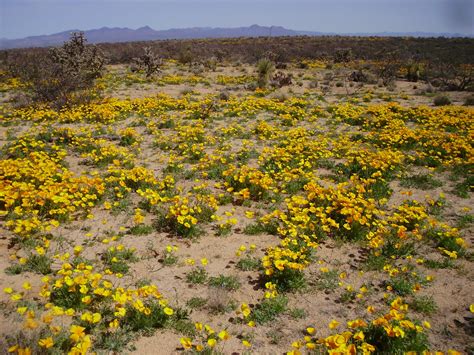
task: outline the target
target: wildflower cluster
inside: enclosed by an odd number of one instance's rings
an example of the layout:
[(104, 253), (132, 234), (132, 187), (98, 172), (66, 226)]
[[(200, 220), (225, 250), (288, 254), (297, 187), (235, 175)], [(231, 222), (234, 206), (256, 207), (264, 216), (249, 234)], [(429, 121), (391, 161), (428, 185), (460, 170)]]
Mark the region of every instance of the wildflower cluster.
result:
[[(66, 254), (59, 257), (64, 263), (54, 276), (46, 276), (42, 278), (43, 285), (39, 291), (38, 295), (44, 303), (40, 303), (44, 310), (42, 314), (38, 314), (28, 306), (21, 306), (21, 300), (29, 298), (34, 295), (24, 295), (11, 289), (3, 290), (11, 295), (11, 300), (17, 304), (17, 312), (24, 316), (24, 330), (31, 331), (41, 328), (44, 338), (39, 341), (40, 347), (61, 349), (71, 354), (86, 354), (93, 345), (92, 339), (102, 334), (112, 334), (120, 329), (129, 329), (136, 331), (141, 329), (162, 327), (174, 312), (155, 286), (147, 285), (136, 289), (119, 287), (115, 287), (113, 281), (107, 279), (105, 275), (95, 271), (92, 265), (82, 262)], [(19, 352), (26, 344), (13, 344), (11, 350)]]
[[(293, 350), (286, 353), (290, 355), (301, 354), (301, 349), (306, 349), (309, 351), (323, 351), (331, 354), (340, 353), (354, 354), (356, 353), (369, 354), (374, 352), (391, 350), (404, 351), (412, 350), (420, 352), (427, 350), (427, 342), (425, 331), (430, 328), (430, 324), (426, 321), (422, 325), (415, 322), (406, 317), (406, 313), (408, 309), (408, 305), (403, 303), (402, 298), (397, 298), (390, 303), (390, 310), (369, 322), (362, 319), (357, 319), (347, 322), (347, 330), (339, 333), (334, 333), (326, 337), (316, 338), (317, 329), (313, 327), (306, 328), (304, 339), (296, 341), (292, 343)], [(340, 324), (338, 321), (334, 320), (329, 323), (329, 329), (333, 330), (339, 328)]]

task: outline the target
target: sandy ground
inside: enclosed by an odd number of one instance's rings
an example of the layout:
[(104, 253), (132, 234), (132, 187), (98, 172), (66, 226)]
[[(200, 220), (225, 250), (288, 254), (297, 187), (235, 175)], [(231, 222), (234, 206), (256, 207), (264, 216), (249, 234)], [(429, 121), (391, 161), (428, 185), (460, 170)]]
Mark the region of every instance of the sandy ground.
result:
[[(259, 271), (242, 271), (236, 267), (239, 258), (235, 253), (241, 245), (255, 245), (256, 249), (252, 256), (261, 258), (268, 246), (279, 244), (279, 237), (267, 234), (247, 235), (243, 232), (246, 225), (255, 222), (245, 217), (245, 211), (271, 212), (272, 207), (253, 203), (250, 207), (226, 205), (220, 207), (219, 212), (231, 211), (238, 222), (229, 235), (220, 238), (208, 224), (199, 238), (192, 241), (154, 230), (150, 234), (138, 236), (129, 232), (133, 224), (133, 211), (141, 199), (133, 194), (128, 210), (115, 216), (101, 206), (93, 208), (94, 219), (74, 221), (53, 230), (52, 250), (56, 253), (69, 251), (76, 245), (84, 246), (84, 257), (100, 265), (102, 255), (111, 244), (102, 243), (108, 236), (121, 234), (120, 244), (136, 249), (137, 261), (130, 264), (130, 271), (118, 283), (127, 286), (144, 279), (156, 284), (173, 306), (185, 307), (190, 299), (198, 297), (208, 301), (202, 308), (190, 310), (190, 319), (211, 325), (218, 329), (227, 329), (232, 337), (221, 350), (226, 354), (243, 354), (246, 350), (239, 339), (244, 333), (251, 341), (252, 347), (249, 352), (255, 354), (279, 354), (290, 350), (292, 341), (301, 338), (306, 327), (313, 326), (318, 329), (320, 337), (329, 335), (328, 323), (334, 319), (343, 323), (347, 320), (366, 316), (367, 305), (382, 307), (381, 293), (385, 293), (383, 272), (375, 271), (362, 272), (367, 250), (362, 244), (325, 240), (319, 245), (313, 262), (305, 272), (308, 285), (303, 291), (288, 294), (288, 309), (274, 321), (251, 328), (235, 321), (235, 311), (216, 312), (212, 309), (220, 305), (248, 303), (252, 308), (262, 300)], [(432, 297), (437, 306), (436, 312), (427, 316), (415, 313), (415, 317), (429, 321), (432, 326), (429, 336), (431, 348), (442, 351), (452, 348), (467, 352), (474, 345), (472, 316), (466, 306), (474, 302), (474, 271), (472, 258), (456, 260), (453, 269), (429, 269), (420, 265), (422, 272), (434, 275), (434, 280), (429, 287), (423, 288), (419, 294)], [(368, 91), (373, 93), (372, 104), (395, 100), (404, 106), (432, 105), (433, 95), (419, 93), (426, 91), (426, 84), (397, 81), (392, 90), (372, 84), (357, 88), (357, 84), (336, 78), (329, 82), (326, 94), (319, 83), (317, 88), (310, 88), (311, 81), (324, 82), (330, 69), (292, 69), (295, 82), (292, 86), (276, 90), (269, 97), (296, 96), (305, 93), (322, 93), (324, 98), (319, 103), (323, 108), (353, 97), (362, 98)], [(115, 87), (109, 95), (119, 98), (141, 98), (163, 93), (180, 98), (186, 90), (192, 89), (198, 98), (223, 91), (224, 87), (213, 82), (218, 75), (235, 76), (254, 72), (248, 65), (242, 69), (228, 66), (217, 68), (216, 72), (205, 71), (201, 75), (211, 81), (210, 85), (184, 83), (179, 85), (156, 86), (152, 83)], [(422, 202), (427, 194), (435, 199), (441, 192), (446, 195), (447, 206), (439, 217), (454, 226), (461, 216), (474, 207), (472, 193), (465, 199), (451, 193), (455, 183), (449, 180), (449, 172), (436, 172), (436, 177), (444, 183), (441, 187), (425, 190), (403, 188), (397, 179), (390, 183), (393, 192), (387, 206), (397, 206), (407, 197), (400, 192), (409, 190), (412, 198)], [(182, 335), (173, 330), (157, 330), (152, 336), (138, 336), (129, 352), (139, 354), (173, 354), (183, 350), (178, 340)], [(194, 267), (185, 262), (189, 257), (197, 261), (206, 257), (210, 262), (204, 267), (210, 277), (220, 275), (235, 276), (242, 286), (236, 291), (218, 291), (207, 285), (193, 285), (186, 280), (186, 276)], [(361, 301), (340, 302), (345, 287), (323, 290), (316, 287), (321, 276), (321, 266), (347, 274), (344, 284), (358, 288), (365, 285), (372, 291)], [(140, 143), (141, 152), (137, 154), (137, 159), (160, 178), (169, 153), (153, 146), (154, 137), (142, 126), (135, 126), (144, 140)], [(25, 252), (20, 245), (12, 243), (13, 234), (6, 229), (2, 221), (0, 244), (0, 264), (3, 271), (11, 264), (10, 255), (16, 253), (21, 257)], [(13, 313), (6, 294), (0, 294), (0, 333), (10, 334), (19, 328), (18, 316)], [(2, 273), (0, 277), (0, 289), (11, 287), (19, 289), (26, 278), (32, 283), (32, 293), (41, 286), (40, 275), (32, 273), (9, 275)], [(0, 147), (4, 146), (34, 126), (0, 126)], [(89, 168), (78, 155), (71, 153), (66, 159), (70, 170), (77, 175)], [(233, 118), (228, 121), (217, 121), (206, 127), (206, 134), (218, 136), (221, 128), (233, 123), (249, 124), (244, 120)], [(169, 266), (162, 265), (166, 245), (178, 246), (176, 264)], [(176, 183), (184, 189), (206, 182), (214, 193), (213, 180), (195, 180), (182, 178)], [(462, 229), (462, 234), (470, 246), (474, 243), (473, 223)], [(230, 152), (238, 152), (244, 143), (231, 137), (223, 139), (230, 147)], [(467, 96), (465, 92), (453, 92), (448, 94), (454, 104), (460, 105)], [(133, 117), (113, 124), (113, 130), (135, 124), (138, 119)], [(244, 85), (235, 85), (229, 91), (231, 95), (249, 95)], [(420, 250), (420, 257), (436, 259), (440, 257), (435, 249)], [(260, 141), (251, 136), (257, 152), (261, 152), (263, 146), (272, 146), (272, 141)], [(185, 69), (169, 66), (162, 75), (175, 73), (193, 75)], [(315, 176), (324, 177), (330, 170), (321, 168), (315, 171)], [(148, 213), (144, 223), (150, 226), (156, 218)], [(122, 74), (126, 68), (117, 65), (111, 70)], [(258, 166), (257, 159), (249, 160), (248, 166)], [(209, 154), (217, 149), (215, 144), (207, 148)], [(340, 81), (344, 82), (341, 88), (334, 84)], [(162, 132), (172, 134), (175, 130), (169, 129)], [(326, 129), (323, 118), (318, 123)], [(263, 119), (269, 116), (259, 115)]]

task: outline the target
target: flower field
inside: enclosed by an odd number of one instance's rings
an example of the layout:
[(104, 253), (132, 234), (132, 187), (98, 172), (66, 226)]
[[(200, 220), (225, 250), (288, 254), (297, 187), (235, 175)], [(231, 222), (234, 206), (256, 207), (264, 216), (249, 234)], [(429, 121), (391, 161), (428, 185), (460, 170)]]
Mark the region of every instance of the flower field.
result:
[(28, 354), (156, 353), (249, 354), (462, 354), (474, 351), (473, 173), (474, 109), (459, 102), (434, 108), (429, 97), (419, 94), (403, 81), (394, 92), (371, 84), (360, 90), (334, 87), (327, 93), (310, 86), (308, 77), (322, 76), (327, 69), (322, 61), (307, 61), (305, 69), (290, 64), (288, 70), (299, 80), (288, 88), (246, 90), (254, 75), (252, 66), (220, 64), (216, 70), (193, 74), (187, 66), (168, 60), (161, 75), (153, 79), (112, 65), (96, 85), (107, 94), (93, 102), (59, 109), (41, 105), (18, 108), (8, 103), (8, 96), (29, 86), (10, 78), (1, 83), (0, 134), (0, 248), (2, 268), (1, 285), (1, 353)]

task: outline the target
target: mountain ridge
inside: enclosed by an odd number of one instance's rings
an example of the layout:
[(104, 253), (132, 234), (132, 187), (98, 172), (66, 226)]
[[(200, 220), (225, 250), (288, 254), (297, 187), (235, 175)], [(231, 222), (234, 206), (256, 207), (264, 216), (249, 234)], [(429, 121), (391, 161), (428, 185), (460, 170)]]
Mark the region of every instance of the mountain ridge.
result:
[[(202, 27), (180, 28), (172, 28), (165, 30), (155, 30), (147, 25), (134, 29), (126, 27), (109, 27), (105, 26), (100, 28), (87, 30), (83, 31), (89, 43), (111, 43), (174, 39), (222, 38), (248, 37), (287, 36), (332, 36), (336, 35), (345, 36), (362, 36), (413, 37), (473, 37), (454, 33), (404, 32), (355, 33), (340, 34), (327, 32), (303, 31), (288, 29), (281, 26), (260, 26), (255, 24), (250, 26), (236, 27), (229, 28), (223, 27)], [(68, 40), (71, 32), (79, 32), (78, 28), (47, 35), (39, 35), (16, 39), (12, 39), (0, 38), (0, 49), (4, 49), (57, 46)]]

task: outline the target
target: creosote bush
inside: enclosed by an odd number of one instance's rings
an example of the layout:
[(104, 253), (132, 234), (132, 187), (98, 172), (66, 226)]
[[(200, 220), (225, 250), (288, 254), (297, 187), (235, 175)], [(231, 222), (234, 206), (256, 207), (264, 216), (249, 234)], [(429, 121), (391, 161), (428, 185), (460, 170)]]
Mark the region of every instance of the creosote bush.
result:
[(451, 101), (449, 97), (445, 95), (440, 95), (435, 97), (433, 102), (435, 106), (441, 106), (450, 105), (451, 103)]

